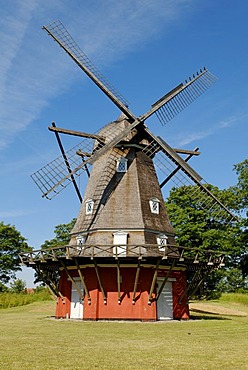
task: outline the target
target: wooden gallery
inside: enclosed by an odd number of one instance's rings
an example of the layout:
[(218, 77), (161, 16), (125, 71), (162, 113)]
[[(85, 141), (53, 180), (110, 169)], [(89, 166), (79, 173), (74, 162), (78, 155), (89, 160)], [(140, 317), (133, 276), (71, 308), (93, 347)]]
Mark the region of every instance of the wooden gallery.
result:
[[(196, 150), (192, 151), (173, 149), (162, 139), (151, 132), (144, 122), (155, 113), (162, 124), (166, 123), (208, 88), (216, 78), (205, 69), (194, 76), (187, 82), (179, 85), (155, 103), (149, 111), (138, 118), (130, 111), (123, 99), (91, 63), (60, 22), (56, 21), (44, 29), (113, 102), (121, 111), (120, 117), (102, 128), (94, 135), (56, 127), (54, 123), (49, 129), (55, 133), (62, 155), (32, 175), (45, 197), (52, 197), (70, 184), (74, 186), (81, 204), (79, 214), (71, 235), (69, 245), (44, 249), (21, 254), (21, 263), (34, 268), (56, 297), (56, 318), (67, 318), (89, 320), (144, 320), (189, 319), (188, 300), (202, 282), (205, 276), (223, 264), (223, 255), (215, 251), (204, 251), (177, 245), (174, 230), (168, 217), (161, 190), (169, 181), (173, 181), (173, 187), (177, 183), (181, 186), (194, 186), (195, 190), (194, 196), (199, 199), (200, 204), (208, 205), (209, 212), (222, 212), (224, 217), (232, 217), (229, 211), (208, 189), (202, 182), (201, 178), (186, 161), (191, 157), (200, 153)], [(79, 144), (65, 153), (59, 134), (67, 134), (85, 138)], [(88, 183), (82, 199), (75, 178), (84, 172), (88, 177)], [(164, 181), (158, 181), (162, 173)]]

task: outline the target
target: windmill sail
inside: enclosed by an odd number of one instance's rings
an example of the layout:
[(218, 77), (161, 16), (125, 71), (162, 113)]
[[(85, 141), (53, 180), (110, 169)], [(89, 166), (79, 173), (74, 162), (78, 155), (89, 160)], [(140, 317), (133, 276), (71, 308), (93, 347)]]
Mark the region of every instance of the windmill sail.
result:
[(202, 177), (193, 170), (193, 168), (186, 163), (164, 140), (154, 135), (146, 128), (145, 129), (152, 139), (148, 145), (143, 150), (145, 154), (152, 158), (155, 165), (166, 177), (170, 177), (171, 172), (175, 174), (170, 179), (173, 183), (174, 187), (180, 187), (191, 186), (193, 189), (192, 195), (202, 209), (209, 211), (213, 217), (220, 217), (225, 221), (235, 220), (236, 218), (220, 200), (209, 190), (208, 185), (202, 178)]
[(128, 108), (128, 102), (116, 89), (109, 81), (96, 67), (85, 54), (78, 45), (64, 26), (59, 20), (57, 20), (47, 26), (43, 26), (43, 29), (57, 42), (74, 61), (94, 82), (113, 102), (132, 122), (135, 118)]
[[(32, 178), (35, 182), (42, 192), (44, 197), (50, 198), (57, 194), (71, 182), (74, 176), (76, 177), (86, 170), (86, 165), (92, 164), (110, 149), (129, 137), (143, 127), (146, 119), (156, 114), (163, 125), (173, 118), (185, 108), (199, 96), (207, 90), (217, 78), (206, 69), (202, 70), (184, 83), (180, 84), (156, 102), (149, 111), (137, 118), (127, 107), (127, 102), (123, 97), (93, 64), (80, 48), (60, 21), (57, 20), (48, 26), (43, 26), (43, 28), (65, 51), (74, 61), (95, 83), (113, 102), (123, 113), (128, 121), (126, 127), (120, 131), (117, 124), (116, 131), (112, 129), (108, 136), (108, 142), (98, 142), (97, 147), (91, 139), (86, 139), (66, 153), (70, 168), (69, 173), (62, 157), (57, 158), (33, 174)], [(170, 155), (175, 158), (182, 168), (186, 169), (186, 173), (193, 176), (199, 183), (201, 179), (190, 166), (179, 157), (175, 151), (170, 151)], [(81, 152), (91, 153), (86, 160), (82, 161), (82, 157), (78, 156), (76, 152)], [(165, 147), (166, 143), (161, 145)]]
[(199, 72), (187, 81), (187, 80), (179, 85), (174, 89), (167, 94), (152, 105), (152, 111), (155, 110), (156, 115), (163, 126), (166, 124), (207, 90), (218, 78), (205, 68)]

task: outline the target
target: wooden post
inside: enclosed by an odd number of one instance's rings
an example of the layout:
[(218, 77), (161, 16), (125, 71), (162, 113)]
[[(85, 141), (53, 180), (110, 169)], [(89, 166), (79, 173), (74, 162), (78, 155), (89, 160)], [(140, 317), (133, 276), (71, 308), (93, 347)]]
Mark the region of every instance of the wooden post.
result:
[(121, 302), (120, 289), (121, 282), (120, 275), (120, 267), (119, 260), (117, 260), (117, 279), (118, 295), (118, 302), (119, 306)]
[[(182, 302), (189, 290), (194, 284), (198, 276), (200, 276), (201, 270), (202, 269), (200, 269), (196, 271), (191, 282), (185, 290), (179, 299), (179, 304), (183, 303)], [(197, 289), (200, 284), (202, 282), (203, 278), (202, 278), (198, 284), (197, 282)], [(196, 289), (194, 289), (194, 293), (195, 291)]]
[(83, 276), (79, 265), (77, 259), (75, 259), (75, 263), (80, 277), (84, 290), (88, 300), (88, 303), (90, 306), (91, 302), (91, 298), (89, 292), (85, 283), (84, 277)]
[(154, 290), (155, 285), (157, 278), (158, 269), (161, 261), (161, 258), (157, 263), (156, 268), (154, 272), (153, 278), (150, 290), (148, 299), (148, 303), (149, 305), (151, 304), (151, 300), (152, 294)]
[(135, 300), (136, 296), (137, 287), (140, 271), (140, 260), (138, 260), (138, 263), (136, 273), (133, 292), (132, 304), (135, 304)]
[(76, 283), (70, 274), (66, 266), (61, 259), (60, 262), (64, 269), (69, 279), (76, 289), (78, 293), (82, 300), (84, 300), (84, 296)]
[(98, 267), (96, 262), (94, 259), (94, 264), (97, 277), (98, 281), (100, 287), (104, 302), (104, 304), (107, 304), (107, 300), (102, 284), (100, 277), (99, 270), (98, 272)]
[(157, 294), (156, 299), (157, 300), (159, 299), (159, 295), (160, 296), (167, 281), (169, 277), (170, 273), (174, 266), (176, 261), (176, 259), (174, 259), (171, 266), (163, 280), (163, 281), (159, 290)]

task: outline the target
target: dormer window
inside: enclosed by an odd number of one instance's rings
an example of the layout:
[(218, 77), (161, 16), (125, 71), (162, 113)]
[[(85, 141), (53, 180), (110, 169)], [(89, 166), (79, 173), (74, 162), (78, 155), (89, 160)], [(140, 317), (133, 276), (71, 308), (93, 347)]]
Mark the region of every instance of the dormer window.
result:
[(168, 237), (164, 234), (160, 234), (157, 238), (157, 242), (159, 250), (160, 251), (162, 252), (165, 251), (165, 247), (167, 246)]
[(85, 202), (86, 210), (85, 208), (86, 215), (89, 215), (93, 213), (93, 211), (94, 201), (91, 199), (87, 199)]
[(149, 202), (150, 206), (151, 212), (155, 214), (159, 214), (160, 202), (157, 198), (152, 198), (152, 200), (151, 198)]
[(123, 173), (127, 172), (127, 164), (128, 160), (126, 158), (122, 157), (118, 159), (117, 162), (117, 172), (119, 173)]
[(78, 235), (76, 238), (76, 242), (77, 246), (81, 246), (85, 244), (85, 240), (86, 240), (85, 236), (81, 235)]

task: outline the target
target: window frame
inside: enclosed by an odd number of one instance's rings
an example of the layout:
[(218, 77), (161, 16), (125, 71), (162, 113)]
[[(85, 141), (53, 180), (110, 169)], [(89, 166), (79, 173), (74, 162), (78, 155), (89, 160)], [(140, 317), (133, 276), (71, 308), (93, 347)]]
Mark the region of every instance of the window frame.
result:
[[(157, 242), (159, 251), (164, 252), (166, 247), (167, 247), (168, 241), (168, 236), (165, 234), (159, 234), (157, 237)], [(162, 244), (161, 242), (162, 240)]]
[[(116, 172), (119, 173), (125, 173), (127, 172), (127, 168), (128, 160), (124, 157), (120, 157), (120, 158), (116, 160)], [(122, 166), (124, 166), (124, 169), (119, 168)]]
[[(160, 212), (160, 203), (159, 199), (155, 198), (151, 198), (149, 201), (149, 202), (151, 213), (155, 214), (159, 214)], [(154, 209), (154, 204), (156, 204), (157, 209)]]
[[(85, 202), (85, 214), (88, 215), (92, 214), (93, 212), (94, 205), (94, 201), (91, 199), (87, 199)], [(90, 205), (90, 209), (88, 208)]]

